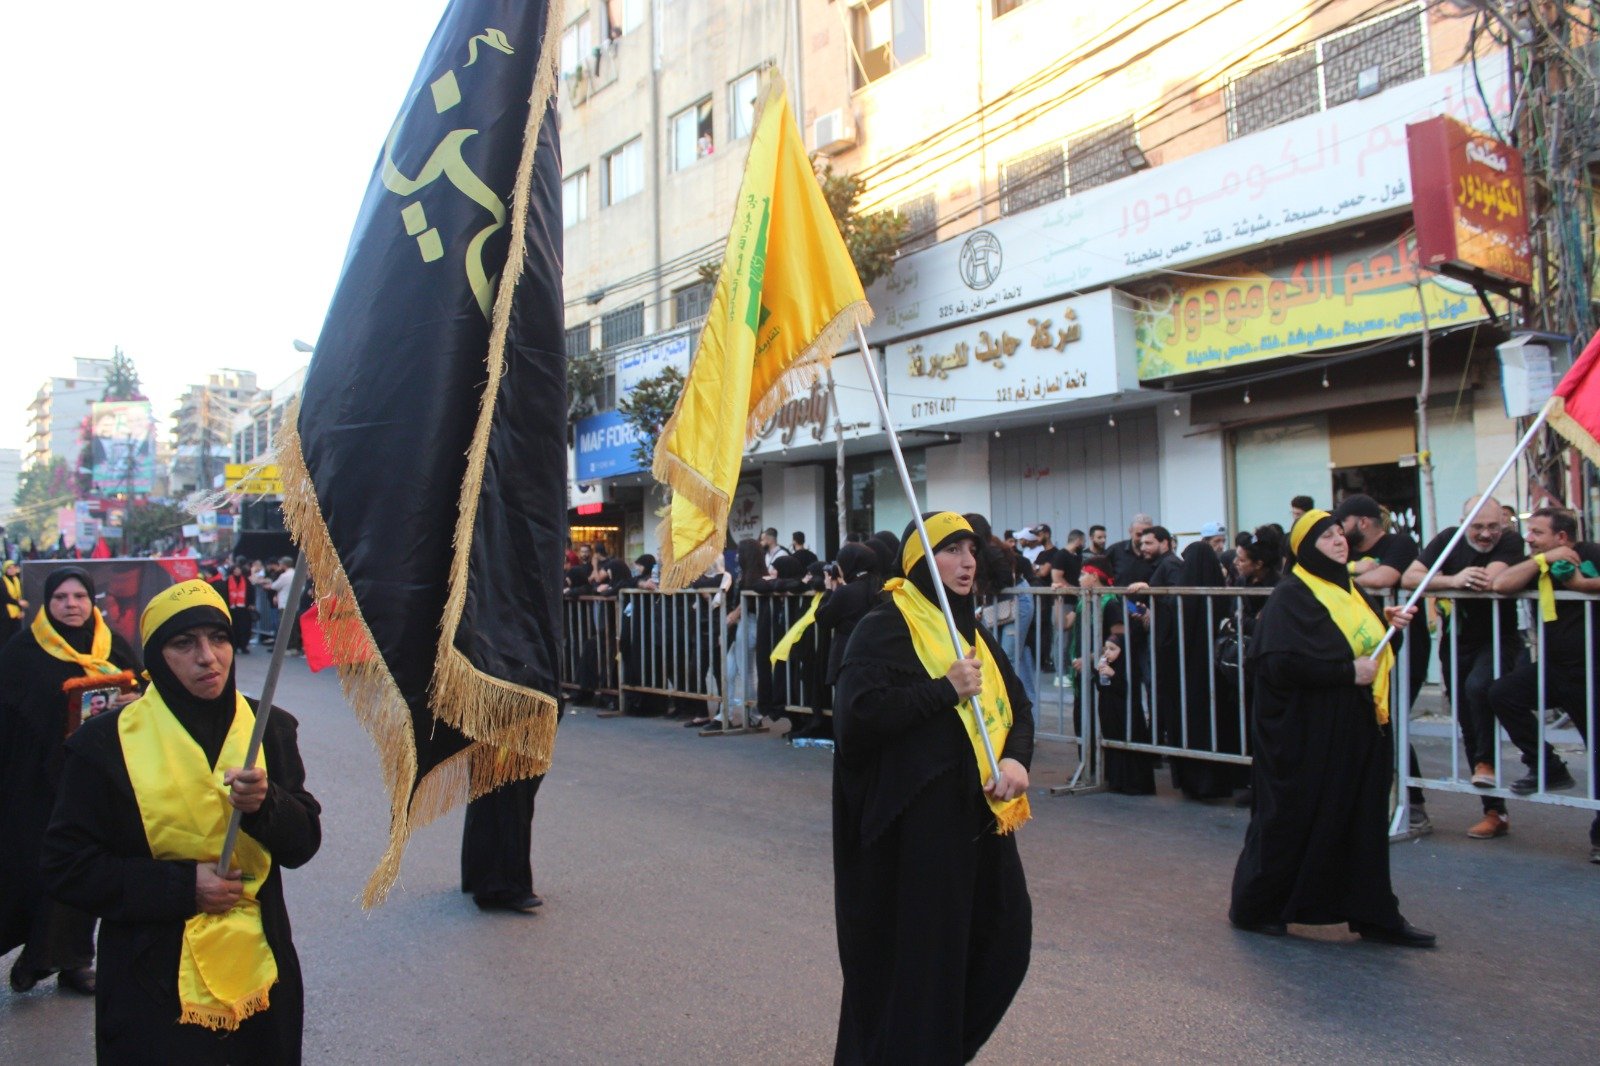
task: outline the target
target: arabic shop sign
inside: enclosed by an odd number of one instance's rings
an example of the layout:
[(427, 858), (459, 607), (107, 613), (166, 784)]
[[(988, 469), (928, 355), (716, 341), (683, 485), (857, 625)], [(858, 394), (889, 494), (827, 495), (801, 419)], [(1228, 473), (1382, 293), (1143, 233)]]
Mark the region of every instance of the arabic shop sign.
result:
[(1119, 373), (1119, 351), (1125, 354), (1131, 371), (1131, 314), (1113, 290), (1102, 291), (988, 319), (887, 347), (885, 377), (891, 414), (898, 427), (941, 426), (1112, 394), (1132, 375)]
[[(1386, 243), (1337, 252), (1317, 248), (1300, 254), (1254, 256), (1247, 262), (1208, 268), (1208, 273), (1228, 276), (1227, 280), (1176, 279), (1132, 290), (1141, 303), (1134, 315), (1138, 378), (1145, 381), (1420, 332), (1423, 319), (1416, 286), (1419, 269), (1415, 239), (1400, 236)], [(1424, 271), (1420, 273), (1430, 327), (1436, 328), (1479, 320), (1486, 315), (1470, 285)]]
[(690, 351), (693, 338), (688, 332), (652, 340), (647, 344), (620, 352), (616, 358), (615, 372), (617, 395), (624, 396), (642, 381), (656, 376), (669, 367), (675, 367), (686, 375), (690, 362)]
[[(1450, 114), (1477, 128), (1489, 127), (1489, 115), (1472, 84), (1472, 73), (1460, 67), (1385, 89), (1382, 93), (1274, 127), (992, 223), (980, 229), (901, 258), (892, 273), (874, 283), (867, 293), (878, 317), (867, 329), (869, 342), (880, 343), (1170, 269), (1214, 261), (1253, 248), (1407, 210), (1413, 201), (1405, 126), (1419, 116)], [(1503, 64), (1482, 63), (1483, 89), (1498, 119), (1510, 109)]]
[(1446, 115), (1407, 127), (1411, 175), (1414, 188), (1414, 214), (1422, 264), (1434, 270), (1468, 276), (1485, 272), (1508, 283), (1531, 285), (1532, 267), (1523, 164), (1520, 152), (1489, 135), (1478, 132)]

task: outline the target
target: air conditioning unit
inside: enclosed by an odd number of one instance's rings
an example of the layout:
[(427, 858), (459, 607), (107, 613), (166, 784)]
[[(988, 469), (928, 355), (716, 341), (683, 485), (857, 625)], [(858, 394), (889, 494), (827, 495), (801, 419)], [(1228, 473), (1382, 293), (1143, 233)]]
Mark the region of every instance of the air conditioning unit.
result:
[(813, 138), (814, 150), (826, 155), (835, 155), (854, 147), (857, 143), (852, 113), (845, 109), (836, 109), (819, 116), (813, 123)]

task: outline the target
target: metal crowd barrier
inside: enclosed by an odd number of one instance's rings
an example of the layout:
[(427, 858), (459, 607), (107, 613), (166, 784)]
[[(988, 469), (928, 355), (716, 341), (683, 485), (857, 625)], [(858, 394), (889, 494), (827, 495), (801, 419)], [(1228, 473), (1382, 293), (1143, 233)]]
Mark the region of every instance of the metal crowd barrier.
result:
[(722, 593), (715, 589), (689, 589), (671, 592), (627, 588), (619, 594), (620, 629), (619, 658), (623, 663), (619, 709), (625, 709), (630, 696), (652, 695), (683, 701), (700, 701), (713, 708), (722, 702), (721, 689), (728, 644)]
[[(1053, 792), (1093, 789), (1102, 785), (1101, 749), (1246, 765), (1251, 762), (1251, 723), (1245, 655), (1220, 667), (1214, 650), (1225, 619), (1242, 635), (1247, 602), (1265, 597), (1271, 590), (1247, 588), (1157, 588), (1130, 594), (1127, 589), (1017, 588), (1002, 595), (1019, 601), (1010, 623), (991, 625), (1033, 698), (1037, 736), (1075, 742), (1080, 759), (1069, 784)], [(765, 668), (760, 663), (809, 605), (811, 593), (725, 593), (742, 606), (740, 623), (729, 627), (717, 590), (624, 590), (618, 598), (578, 597), (564, 603), (563, 688), (617, 697), (621, 710), (632, 695), (703, 701), (727, 731), (739, 732), (764, 704), (794, 713), (831, 713), (831, 694), (823, 683), (830, 634), (814, 624), (793, 650), (788, 663)], [(1600, 777), (1593, 747), (1597, 717), (1593, 651), (1598, 597), (1558, 590), (1556, 600), (1584, 603), (1583, 706), (1561, 708), (1585, 741), (1587, 754), (1568, 763), (1580, 788), (1545, 789), (1549, 743), (1571, 739), (1555, 733), (1547, 720), (1551, 683), (1546, 631), (1534, 591), (1509, 596), (1442, 590), (1428, 599), (1450, 605), (1472, 601), (1516, 601), (1529, 629), (1506, 632), (1498, 610), (1492, 615), (1492, 683), (1520, 663), (1533, 663), (1536, 759), (1540, 788), (1526, 795), (1508, 788), (1507, 733), (1495, 719), (1494, 786), (1475, 786), (1463, 752), (1461, 726), (1466, 701), (1460, 626), (1442, 626), (1431, 654), (1443, 654), (1441, 698), (1447, 717), (1448, 774), (1412, 773), (1409, 758), (1413, 730), (1410, 654), (1399, 653), (1391, 686), (1391, 720), (1395, 741), (1397, 798), (1392, 833), (1406, 834), (1410, 787), (1600, 811)], [(1138, 639), (1130, 639), (1120, 738), (1102, 735), (1097, 662), (1106, 639), (1102, 605), (1107, 596), (1122, 601), (1126, 629), (1137, 608), (1150, 620)], [(1191, 628), (1182, 624), (1183, 608), (1204, 603), (1204, 687), (1189, 685)], [(1166, 624), (1175, 625), (1177, 659), (1163, 662), (1154, 635)], [(1190, 715), (1192, 698), (1204, 700), (1203, 729)], [(1162, 695), (1179, 686), (1175, 708)], [(1436, 737), (1440, 727), (1432, 723), (1423, 730)]]
[(561, 664), (561, 688), (577, 694), (594, 694), (616, 698), (620, 696), (618, 639), (619, 625), (619, 601), (615, 598), (595, 596), (566, 597), (563, 602), (563, 623), (564, 637)]

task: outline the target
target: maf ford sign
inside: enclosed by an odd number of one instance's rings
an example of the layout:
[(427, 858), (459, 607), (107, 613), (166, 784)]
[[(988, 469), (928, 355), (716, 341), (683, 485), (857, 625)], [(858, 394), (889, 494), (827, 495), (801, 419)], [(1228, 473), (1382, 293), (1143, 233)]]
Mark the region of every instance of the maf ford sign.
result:
[(643, 469), (634, 454), (638, 436), (636, 428), (625, 420), (619, 411), (613, 410), (581, 420), (578, 424), (574, 464), (575, 480), (582, 483), (639, 472)]

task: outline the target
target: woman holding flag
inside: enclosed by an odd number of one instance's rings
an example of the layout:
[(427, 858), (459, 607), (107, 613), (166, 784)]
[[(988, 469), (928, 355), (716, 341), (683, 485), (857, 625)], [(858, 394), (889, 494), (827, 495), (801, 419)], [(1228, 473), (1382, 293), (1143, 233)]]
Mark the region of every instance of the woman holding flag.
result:
[[(907, 530), (899, 557), (901, 576), (884, 584), (890, 599), (867, 614), (852, 635), (838, 678), (835, 704), (834, 849), (837, 932), (844, 983), (836, 1052), (837, 1063), (958, 1062), (971, 1060), (1001, 1021), (1027, 970), (1031, 943), (1031, 903), (1013, 832), (1030, 817), (1026, 792), (1033, 745), (1032, 708), (1011, 665), (975, 618), (978, 537), (961, 515), (943, 512), (925, 516), (934, 558), (928, 560), (914, 526)], [(933, 585), (942, 581), (967, 655), (956, 658)], [(999, 779), (991, 779), (971, 701), (975, 696), (998, 758)]]
[[(1385, 625), (1351, 581), (1346, 566), (1350, 550), (1340, 525), (1326, 511), (1308, 510), (1296, 521), (1289, 538), (1297, 568), (1277, 585), (1260, 615), (1249, 650), (1255, 685), (1253, 814), (1234, 876), (1230, 921), (1238, 929), (1274, 936), (1286, 935), (1288, 924), (1346, 924), (1363, 938), (1410, 947), (1433, 947), (1436, 935), (1414, 927), (1401, 916), (1391, 885), (1387, 825), (1394, 748), (1387, 735), (1393, 650), (1383, 641)], [(1404, 628), (1416, 609), (1386, 607), (1388, 624)]]
[[(96, 1048), (100, 1063), (297, 1063), (301, 1061), (302, 987), (279, 870), (301, 866), (320, 845), (320, 805), (306, 790), (293, 717), (279, 710), (267, 722), (258, 765), (243, 768), (258, 707), (235, 690), (231, 620), (221, 595), (201, 580), (175, 584), (146, 605), (140, 627), (150, 688), (132, 704), (88, 722), (69, 740), (57, 803), (45, 839), (41, 864), (53, 895), (102, 919), (96, 1011)], [(242, 813), (234, 866), (225, 877), (214, 869), (234, 809)]]

